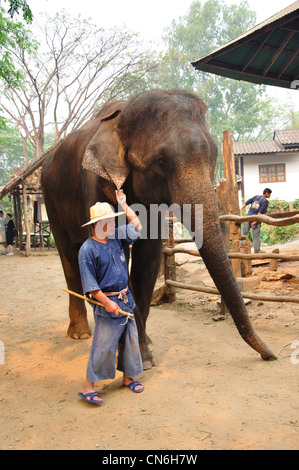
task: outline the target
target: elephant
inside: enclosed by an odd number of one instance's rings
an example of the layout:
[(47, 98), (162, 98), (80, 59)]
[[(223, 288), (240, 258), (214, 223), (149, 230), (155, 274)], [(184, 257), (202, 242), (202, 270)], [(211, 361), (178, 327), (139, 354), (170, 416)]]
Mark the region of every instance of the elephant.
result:
[[(181, 208), (187, 203), (191, 209), (189, 232), (194, 234), (196, 221), (194, 209), (196, 204), (203, 204), (203, 240), (199, 252), (216, 286), (220, 292), (242, 338), (265, 360), (274, 360), (275, 356), (259, 337), (254, 330), (233, 272), (224, 243), (219, 222), (217, 201), (213, 184), (213, 178), (217, 154), (217, 146), (207, 127), (206, 118), (206, 106), (200, 97), (183, 90), (147, 90), (134, 98), (106, 103), (95, 116), (78, 130), (71, 133), (49, 154), (42, 166), (41, 183), (50, 224), (61, 259), (67, 285), (69, 290), (83, 295), (77, 258), (79, 248), (90, 234), (88, 227), (80, 228), (89, 218), (89, 208), (97, 202), (108, 202), (116, 209), (115, 188), (122, 188), (127, 196), (128, 205), (140, 204), (149, 212), (152, 204), (176, 205)], [(136, 305), (135, 314), (144, 369), (150, 369), (155, 361), (148, 345), (150, 340), (146, 333), (146, 323), (149, 313), (151, 300), (162, 257), (162, 242), (160, 237), (145, 237), (134, 243), (131, 252), (130, 286)], [(67, 334), (74, 338), (85, 338), (91, 336), (84, 299), (69, 295), (69, 310), (70, 322)]]

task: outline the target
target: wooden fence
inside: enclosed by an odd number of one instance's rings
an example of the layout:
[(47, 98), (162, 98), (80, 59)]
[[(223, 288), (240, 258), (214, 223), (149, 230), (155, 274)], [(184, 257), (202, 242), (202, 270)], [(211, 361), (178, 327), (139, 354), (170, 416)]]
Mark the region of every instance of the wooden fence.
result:
[[(216, 187), (216, 193), (220, 215), (219, 219), (225, 244), (235, 277), (248, 277), (252, 272), (252, 260), (268, 260), (272, 263), (279, 261), (299, 261), (299, 256), (279, 253), (265, 253), (251, 254), (251, 249), (250, 242), (247, 237), (241, 237), (241, 223), (246, 222), (251, 222), (255, 220), (269, 225), (282, 227), (292, 225), (299, 222), (299, 213), (290, 213), (285, 217), (278, 214), (251, 216), (240, 217), (237, 180), (236, 178), (235, 161), (233, 149), (233, 144), (230, 131), (223, 131), (223, 162), (225, 177)], [(178, 252), (196, 256), (200, 256), (197, 250), (184, 250), (173, 238), (173, 220), (170, 216), (170, 222), (169, 239), (163, 249), (164, 260), (165, 298), (167, 302), (173, 302), (175, 299), (175, 293), (177, 288), (185, 289), (220, 295), (216, 289), (205, 286), (197, 286), (181, 283), (176, 281), (176, 275), (175, 256)], [(245, 292), (241, 292), (243, 297), (256, 300), (299, 303), (299, 297), (286, 295), (282, 296), (274, 296), (261, 293)], [(223, 312), (225, 308), (222, 300)]]
[[(173, 302), (176, 297), (176, 289), (178, 288), (206, 293), (216, 295), (220, 295), (216, 288), (199, 285), (194, 285), (178, 282), (176, 279), (176, 270), (175, 255), (179, 253), (189, 254), (193, 256), (200, 257), (199, 251), (194, 249), (186, 249), (181, 246), (181, 242), (194, 241), (192, 240), (179, 240), (177, 243), (173, 236), (173, 227), (174, 219), (170, 216), (169, 223), (170, 227), (169, 234), (169, 238), (163, 248), (164, 264), (165, 293), (164, 298), (167, 302)], [(275, 226), (288, 226), (299, 222), (299, 215), (278, 219), (267, 216), (245, 216), (245, 217), (230, 215), (222, 215), (219, 220), (228, 221), (239, 226), (243, 222), (252, 221), (257, 220)], [(251, 265), (251, 260), (299, 261), (299, 255), (294, 255), (278, 253), (261, 253), (255, 254), (240, 252), (229, 252), (228, 256), (230, 260), (237, 260), (240, 262), (247, 259)], [(287, 295), (269, 295), (264, 293), (244, 292), (240, 292), (244, 298), (255, 300), (281, 302), (288, 302), (299, 303), (299, 297)], [(232, 267), (235, 275), (236, 275), (234, 268), (236, 269), (236, 265)], [(233, 224), (231, 233), (235, 232)], [(236, 248), (236, 243), (233, 248)], [(236, 272), (239, 273), (239, 268)]]

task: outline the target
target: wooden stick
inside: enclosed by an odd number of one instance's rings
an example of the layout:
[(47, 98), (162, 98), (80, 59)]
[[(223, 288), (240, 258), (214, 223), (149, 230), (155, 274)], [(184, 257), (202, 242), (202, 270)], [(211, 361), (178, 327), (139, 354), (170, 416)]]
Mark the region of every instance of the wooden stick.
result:
[[(87, 297), (76, 293), (67, 289), (63, 289), (63, 291), (82, 299), (94, 304), (104, 307), (104, 305), (100, 302), (92, 300)], [(120, 309), (118, 309), (118, 312), (124, 315), (130, 317), (128, 318), (133, 318), (134, 316), (133, 314), (126, 312)]]

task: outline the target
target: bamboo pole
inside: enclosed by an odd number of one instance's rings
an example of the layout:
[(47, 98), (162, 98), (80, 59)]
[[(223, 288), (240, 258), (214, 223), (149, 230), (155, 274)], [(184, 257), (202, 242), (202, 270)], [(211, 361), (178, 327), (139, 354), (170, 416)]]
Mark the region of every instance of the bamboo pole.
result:
[[(63, 290), (71, 295), (75, 296), (81, 299), (100, 306), (104, 307), (104, 306), (101, 302), (92, 300), (85, 296), (79, 294), (67, 289), (63, 289)], [(120, 309), (118, 309), (118, 312), (124, 315), (130, 317), (128, 318), (133, 318), (134, 316), (132, 313), (126, 312)]]

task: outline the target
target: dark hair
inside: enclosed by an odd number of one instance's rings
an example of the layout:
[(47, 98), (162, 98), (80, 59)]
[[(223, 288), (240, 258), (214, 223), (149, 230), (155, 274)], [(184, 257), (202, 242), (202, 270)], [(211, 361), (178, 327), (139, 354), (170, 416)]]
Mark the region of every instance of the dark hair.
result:
[(6, 214), (12, 218), (12, 214), (10, 212), (6, 212), (8, 213)]
[(3, 212), (4, 211), (0, 210), (0, 214), (3, 214)]
[(265, 188), (263, 192), (264, 195), (266, 193), (271, 194), (272, 192), (272, 190), (268, 188)]

